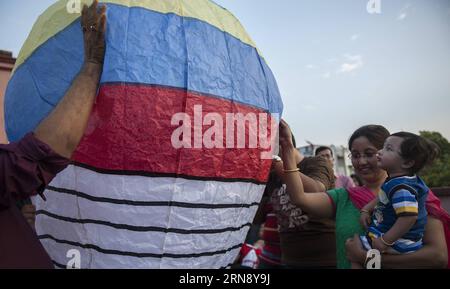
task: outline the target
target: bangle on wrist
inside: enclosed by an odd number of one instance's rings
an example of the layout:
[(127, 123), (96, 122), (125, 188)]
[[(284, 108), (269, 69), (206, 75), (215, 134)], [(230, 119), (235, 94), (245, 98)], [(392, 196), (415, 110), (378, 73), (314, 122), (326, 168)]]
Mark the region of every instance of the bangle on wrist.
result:
[(389, 247), (393, 246), (395, 242), (391, 243), (387, 243), (384, 239), (382, 235), (380, 238), (380, 239), (383, 244)]
[(365, 209), (361, 209), (360, 212), (361, 213), (366, 213), (370, 215), (370, 212), (369, 211)]
[(297, 169), (288, 170), (284, 170), (284, 173), (288, 173), (299, 172), (300, 171), (299, 168), (295, 168)]

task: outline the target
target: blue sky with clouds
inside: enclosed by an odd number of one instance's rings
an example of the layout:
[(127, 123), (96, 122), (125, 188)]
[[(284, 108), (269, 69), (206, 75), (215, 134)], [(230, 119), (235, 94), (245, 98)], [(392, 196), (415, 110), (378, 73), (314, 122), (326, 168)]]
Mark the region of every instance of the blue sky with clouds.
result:
[[(361, 125), (372, 123), (385, 125), (390, 131), (408, 130), (416, 133), (420, 130), (436, 130), (450, 140), (450, 0), (381, 0), (381, 14), (369, 14), (366, 9), (367, 0), (215, 0), (237, 16), (257, 45), (275, 74), (285, 105), (284, 117), (291, 125), (300, 145), (305, 144), (305, 140), (322, 144), (345, 144), (350, 134)], [(10, 1), (0, 0), (0, 49), (12, 51), (17, 55), (35, 20), (54, 0), (20, 0)]]

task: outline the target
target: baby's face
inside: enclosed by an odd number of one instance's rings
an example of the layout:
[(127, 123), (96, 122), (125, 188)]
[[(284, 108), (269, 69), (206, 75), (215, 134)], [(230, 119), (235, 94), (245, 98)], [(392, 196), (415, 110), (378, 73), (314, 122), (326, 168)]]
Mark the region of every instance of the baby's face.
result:
[(386, 171), (390, 174), (394, 172), (399, 172), (403, 170), (402, 166), (405, 162), (401, 155), (401, 146), (403, 139), (399, 137), (395, 136), (391, 136), (386, 139), (383, 149), (379, 151), (377, 156), (378, 166)]

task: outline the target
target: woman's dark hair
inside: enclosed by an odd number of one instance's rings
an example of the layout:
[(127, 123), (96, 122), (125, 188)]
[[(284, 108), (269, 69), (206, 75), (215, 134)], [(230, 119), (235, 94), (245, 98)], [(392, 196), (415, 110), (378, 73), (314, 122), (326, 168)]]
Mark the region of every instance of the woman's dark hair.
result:
[(400, 132), (391, 135), (404, 139), (403, 140), (400, 147), (400, 154), (404, 160), (410, 160), (414, 161), (414, 165), (409, 170), (411, 174), (417, 173), (423, 169), (426, 165), (430, 165), (440, 154), (440, 149), (438, 145), (431, 141), (418, 135), (412, 133), (406, 132)]
[(388, 130), (384, 127), (379, 125), (368, 125), (361, 127), (354, 132), (351, 136), (349, 140), (349, 149), (351, 150), (354, 140), (360, 137), (366, 137), (369, 141), (372, 144), (379, 150), (383, 148), (385, 140), (390, 136), (390, 134)]

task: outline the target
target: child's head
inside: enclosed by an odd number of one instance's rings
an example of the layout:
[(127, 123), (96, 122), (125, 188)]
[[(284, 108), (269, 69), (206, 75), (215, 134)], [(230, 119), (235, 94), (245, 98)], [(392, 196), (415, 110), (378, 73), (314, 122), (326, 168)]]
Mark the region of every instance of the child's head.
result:
[(433, 142), (412, 133), (404, 132), (401, 132), (390, 135), (386, 140), (383, 149), (378, 152), (378, 165), (390, 174), (407, 174), (411, 175), (417, 173), (427, 165), (432, 163), (439, 155), (439, 147)]

